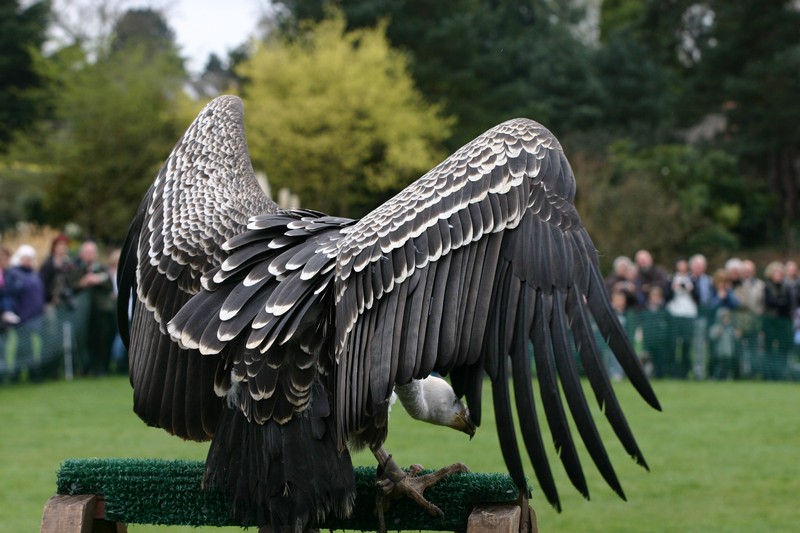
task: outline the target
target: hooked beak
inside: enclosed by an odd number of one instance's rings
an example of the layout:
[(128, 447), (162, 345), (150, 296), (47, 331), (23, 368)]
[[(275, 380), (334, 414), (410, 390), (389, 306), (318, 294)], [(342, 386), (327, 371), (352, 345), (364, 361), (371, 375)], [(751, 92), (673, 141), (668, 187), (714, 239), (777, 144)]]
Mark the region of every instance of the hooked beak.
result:
[(468, 409), (466, 407), (457, 414), (451, 427), (469, 435), (471, 440), (474, 437), (477, 427), (470, 418)]

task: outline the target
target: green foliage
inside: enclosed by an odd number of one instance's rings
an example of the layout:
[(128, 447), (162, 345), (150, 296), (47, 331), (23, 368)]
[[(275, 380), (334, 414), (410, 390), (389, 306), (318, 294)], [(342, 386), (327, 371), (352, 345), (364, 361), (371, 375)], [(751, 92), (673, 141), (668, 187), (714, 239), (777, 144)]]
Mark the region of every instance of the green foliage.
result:
[(639, 248), (649, 248), (657, 257), (675, 258), (695, 252), (713, 253), (722, 250), (733, 251), (740, 245), (735, 231), (743, 215), (749, 215), (753, 204), (739, 194), (744, 187), (741, 176), (737, 171), (735, 159), (719, 150), (704, 151), (687, 145), (663, 145), (639, 147), (631, 141), (618, 141), (610, 146), (607, 164), (583, 175), (587, 182), (582, 190), (581, 201), (587, 226), (595, 239), (603, 243), (602, 251), (608, 261), (621, 254), (629, 255)]
[[(100, 240), (121, 241), (144, 193), (180, 133), (177, 118), (179, 94), (184, 74), (173, 47), (159, 51), (128, 36), (130, 44), (90, 60), (78, 46), (63, 49), (53, 56), (37, 58), (37, 71), (49, 84), (53, 106), (53, 118), (38, 124), (36, 129), (18, 139), (11, 148), (5, 170), (0, 169), (0, 175), (9, 179), (19, 194), (35, 187), (48, 223), (59, 226), (67, 222), (77, 222), (86, 233)], [(27, 169), (24, 175), (12, 172), (15, 167)]]
[(15, 224), (21, 220), (35, 222), (41, 224), (46, 221), (43, 211), (43, 195), (41, 191), (45, 184), (46, 170), (41, 165), (20, 163), (15, 161), (4, 161), (0, 158), (0, 234), (13, 228)]
[(50, 143), (51, 159), (58, 167), (55, 181), (47, 192), (47, 208), (54, 221), (63, 222), (70, 220), (78, 222), (91, 234), (101, 238), (121, 239), (143, 194), (179, 133), (171, 116), (170, 94), (178, 90), (180, 82), (180, 72), (175, 72), (172, 58), (152, 57), (139, 48), (119, 50), (109, 61), (84, 65), (80, 71), (63, 80), (63, 88), (58, 100), (58, 121)]
[(725, 119), (725, 134), (710, 140), (712, 147), (723, 149), (737, 159), (740, 172), (771, 193), (772, 208), (756, 223), (742, 236), (746, 242), (781, 244), (777, 237), (783, 236), (783, 245), (790, 249), (798, 245), (790, 229), (800, 216), (800, 174), (796, 163), (800, 147), (800, 106), (796, 103), (800, 90), (800, 46), (797, 41), (800, 30), (800, 11), (795, 3), (751, 0), (731, 2), (717, 0), (700, 4), (677, 2), (671, 8), (665, 24), (677, 38), (674, 55), (680, 62), (679, 74), (674, 84), (676, 99), (673, 110), (685, 126), (696, 124), (711, 113)]
[[(549, 2), (545, 0), (478, 2), (471, 0), (450, 1), (394, 2), (370, 0), (338, 0), (330, 3), (341, 7), (346, 15), (349, 28), (371, 27), (379, 20), (388, 19), (387, 34), (392, 45), (411, 54), (411, 71), (419, 89), (428, 100), (442, 105), (447, 113), (459, 119), (447, 146), (452, 150), (502, 121), (519, 116), (536, 119), (551, 128), (557, 134), (596, 123), (601, 117), (598, 98), (599, 88), (591, 67), (591, 50), (575, 34), (574, 23), (580, 18), (581, 11), (570, 3)], [(289, 0), (287, 4), (297, 20), (319, 19), (323, 12), (321, 0)]]
[(168, 25), (161, 14), (149, 8), (141, 8), (139, 9), (131, 9), (125, 12), (114, 25), (113, 33), (112, 50), (118, 51), (131, 46), (145, 46), (155, 53), (170, 51), (177, 55), (177, 49), (174, 32)]
[(45, 41), (49, 11), (49, 4), (44, 1), (32, 3), (26, 2), (27, 7), (23, 8), (18, 0), (0, 0), (0, 154), (4, 151), (14, 132), (28, 127), (46, 111), (46, 106), (41, 93), (41, 80), (34, 68), (32, 54), (39, 50)]
[(250, 152), (256, 169), (265, 169), (274, 188), (288, 187), (301, 196), (304, 206), (343, 216), (361, 216), (383, 199), (420, 176), (443, 158), (440, 141), (447, 136), (449, 121), (440, 117), (437, 107), (426, 104), (415, 89), (407, 70), (407, 61), (404, 55), (390, 48), (385, 36), (385, 23), (373, 28), (345, 32), (345, 23), (341, 14), (334, 13), (317, 25), (303, 25), (295, 39), (270, 41), (258, 48), (238, 71), (248, 81), (244, 91)]
[[(202, 87), (241, 87), (246, 100), (251, 149), (257, 167), (267, 171), (276, 187), (287, 186), (300, 193), (306, 206), (358, 217), (436, 163), (446, 154), (486, 129), (512, 116), (527, 116), (546, 124), (568, 147), (575, 165), (581, 203), (606, 217), (620, 204), (613, 222), (584, 214), (601, 250), (618, 249), (627, 239), (672, 254), (681, 245), (710, 253), (717, 249), (783, 244), (788, 252), (800, 245), (800, 105), (796, 102), (800, 89), (800, 12), (794, 2), (605, 0), (600, 6), (599, 39), (587, 33), (586, 4), (543, 0), (478, 2), (474, 0), (399, 2), (380, 0), (288, 0), (262, 28), (281, 29), (251, 56), (245, 43), (223, 60), (211, 57)], [(97, 236), (117, 239), (153, 172), (190, 118), (186, 113), (199, 107), (180, 94), (185, 75), (171, 31), (157, 11), (147, 8), (130, 10), (112, 25), (87, 55), (78, 30), (72, 45), (47, 58), (41, 55), (50, 3), (0, 1), (0, 229), (26, 218), (54, 224), (75, 220)], [(630, 201), (635, 212), (647, 204), (646, 222), (627, 221)], [(315, 28), (309, 21), (324, 21), (329, 4), (342, 10)], [(666, 230), (677, 222), (680, 232)]]
[(629, 31), (616, 31), (607, 36), (603, 45), (595, 52), (597, 72), (601, 89), (600, 95), (602, 106), (603, 128), (640, 139), (655, 140), (668, 129), (669, 124), (665, 117), (665, 110), (668, 103), (668, 75), (652, 58), (647, 47)]

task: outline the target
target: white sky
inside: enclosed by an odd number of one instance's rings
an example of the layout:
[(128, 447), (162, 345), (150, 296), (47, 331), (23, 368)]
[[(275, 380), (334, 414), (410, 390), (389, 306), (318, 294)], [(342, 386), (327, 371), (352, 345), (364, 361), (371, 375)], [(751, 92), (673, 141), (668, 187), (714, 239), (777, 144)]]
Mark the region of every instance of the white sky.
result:
[(267, 9), (269, 2), (264, 0), (176, 0), (165, 4), (164, 9), (168, 23), (175, 33), (182, 55), (187, 58), (187, 68), (195, 74), (202, 70), (210, 53), (214, 52), (224, 60), (228, 51), (246, 42), (254, 35), (257, 23), (262, 13)]

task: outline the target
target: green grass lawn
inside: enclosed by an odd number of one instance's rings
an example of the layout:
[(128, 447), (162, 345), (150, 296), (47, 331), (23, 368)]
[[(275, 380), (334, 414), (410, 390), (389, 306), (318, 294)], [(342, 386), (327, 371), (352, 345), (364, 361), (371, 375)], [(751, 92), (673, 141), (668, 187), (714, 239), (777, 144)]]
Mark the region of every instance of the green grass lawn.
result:
[[(600, 428), (629, 499), (623, 503), (605, 485), (586, 454), (582, 456), (593, 500), (586, 502), (571, 487), (561, 467), (555, 467), (564, 513), (554, 513), (534, 487), (533, 504), (543, 532), (737, 531), (795, 531), (800, 525), (800, 386), (793, 383), (734, 383), (658, 382), (654, 384), (665, 411), (657, 414), (638, 399), (627, 382), (616, 386), (620, 399), (652, 469), (649, 473), (635, 465), (616, 442), (604, 419)], [(38, 531), (44, 503), (55, 491), (55, 473), (61, 460), (74, 457), (143, 457), (204, 459), (207, 445), (185, 442), (144, 425), (131, 411), (131, 390), (125, 378), (0, 387), (0, 532)], [(490, 402), (486, 395), (484, 423), (473, 441), (462, 434), (412, 421), (399, 409), (393, 413), (388, 448), (402, 465), (417, 462), (432, 468), (460, 460), (476, 471), (505, 471), (495, 434)], [(167, 528), (132, 525), (128, 531), (193, 532), (216, 531), (221, 529)], [(358, 464), (373, 465), (372, 455), (361, 453), (353, 459)]]

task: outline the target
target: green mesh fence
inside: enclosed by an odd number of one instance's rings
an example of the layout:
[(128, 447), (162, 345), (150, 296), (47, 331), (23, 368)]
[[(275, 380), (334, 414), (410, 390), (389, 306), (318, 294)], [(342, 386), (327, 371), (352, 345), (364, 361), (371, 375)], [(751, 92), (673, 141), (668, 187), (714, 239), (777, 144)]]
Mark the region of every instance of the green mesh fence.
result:
[(0, 384), (21, 381), (38, 381), (89, 374), (103, 374), (114, 371), (127, 372), (127, 362), (124, 358), (118, 359), (113, 358), (116, 325), (114, 312), (107, 310), (99, 311), (91, 307), (91, 297), (83, 292), (75, 296), (69, 305), (48, 306), (41, 317), (15, 327), (6, 327), (0, 331)]
[[(795, 344), (793, 323), (788, 319), (760, 316), (744, 311), (723, 312), (705, 310), (696, 318), (675, 317), (664, 311), (630, 311), (622, 317), (626, 329), (644, 365), (652, 377), (678, 379), (739, 379), (800, 380), (800, 346)], [(37, 381), (75, 375), (96, 374), (127, 370), (127, 359), (112, 357), (115, 326), (114, 312), (92, 310), (88, 295), (78, 294), (71, 308), (60, 306), (48, 309), (41, 319), (19, 327), (0, 332), (0, 384), (20, 380)], [(598, 335), (598, 344), (603, 348), (603, 356), (612, 378), (622, 377), (622, 371)]]
[[(795, 344), (793, 323), (788, 319), (756, 315), (747, 311), (702, 310), (697, 318), (674, 317), (665, 311), (629, 311), (622, 318), (626, 330), (648, 373), (655, 378), (694, 379), (737, 379), (800, 380), (800, 346)], [(604, 357), (612, 377), (620, 376), (621, 372), (610, 351), (604, 347)]]
[[(71, 459), (62, 463), (57, 475), (57, 493), (62, 494), (102, 494), (105, 499), (107, 520), (129, 523), (169, 525), (212, 526), (241, 525), (233, 523), (228, 516), (226, 503), (219, 492), (201, 490), (201, 482), (204, 465), (198, 461), (173, 461), (150, 459)], [(518, 498), (517, 489), (507, 474), (457, 473), (444, 479), (437, 485), (426, 490), (425, 496), (444, 511), (445, 519), (430, 516), (411, 501), (400, 500), (392, 503), (385, 516), (388, 529), (394, 530), (433, 530), (444, 531), (465, 530), (469, 514), (476, 504), (512, 502)], [(316, 526), (325, 529), (377, 530), (377, 519), (375, 513), (375, 468), (357, 467), (355, 471), (357, 490), (355, 510), (348, 519), (330, 518), (323, 524)]]

